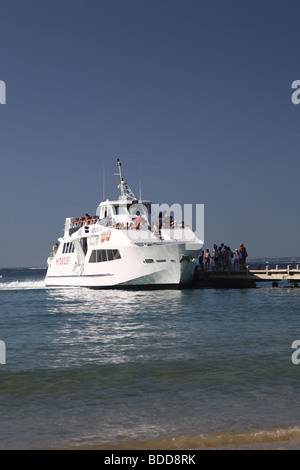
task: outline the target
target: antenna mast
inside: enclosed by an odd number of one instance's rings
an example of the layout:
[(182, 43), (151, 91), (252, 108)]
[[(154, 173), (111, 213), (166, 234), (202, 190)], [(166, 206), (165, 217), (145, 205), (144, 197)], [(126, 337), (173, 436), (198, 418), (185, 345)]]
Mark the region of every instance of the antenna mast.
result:
[(139, 193), (140, 203), (142, 200), (142, 189), (141, 174), (141, 162), (139, 162)]
[(103, 163), (103, 202), (105, 199), (105, 160)]
[(114, 175), (118, 175), (120, 178), (120, 183), (118, 187), (120, 189), (121, 193), (121, 199), (127, 199), (129, 198), (136, 199), (135, 196), (130, 188), (124, 180), (124, 179), (122, 176), (121, 163), (119, 159), (117, 159), (117, 160), (119, 171), (120, 172)]

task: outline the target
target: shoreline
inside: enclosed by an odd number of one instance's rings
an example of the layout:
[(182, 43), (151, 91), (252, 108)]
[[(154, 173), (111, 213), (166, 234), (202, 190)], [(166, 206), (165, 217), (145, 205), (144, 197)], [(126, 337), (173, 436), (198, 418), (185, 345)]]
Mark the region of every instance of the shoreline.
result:
[(275, 449), (279, 450), (300, 449), (300, 426), (290, 426), (290, 427), (263, 429), (257, 429), (242, 431), (228, 431), (224, 430), (213, 433), (165, 438), (148, 439), (139, 441), (128, 441), (117, 443), (95, 444), (85, 444), (71, 445), (64, 448), (66, 450), (79, 450), (122, 451), (176, 451), (193, 450), (197, 451), (202, 450), (238, 450), (247, 449), (251, 450), (266, 449)]

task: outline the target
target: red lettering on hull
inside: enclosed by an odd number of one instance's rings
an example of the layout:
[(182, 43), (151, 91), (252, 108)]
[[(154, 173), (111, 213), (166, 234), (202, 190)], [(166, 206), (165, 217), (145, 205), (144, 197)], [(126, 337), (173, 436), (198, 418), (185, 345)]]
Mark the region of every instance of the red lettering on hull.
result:
[(70, 263), (70, 257), (60, 257), (62, 258), (57, 258), (56, 261), (56, 265), (69, 265)]

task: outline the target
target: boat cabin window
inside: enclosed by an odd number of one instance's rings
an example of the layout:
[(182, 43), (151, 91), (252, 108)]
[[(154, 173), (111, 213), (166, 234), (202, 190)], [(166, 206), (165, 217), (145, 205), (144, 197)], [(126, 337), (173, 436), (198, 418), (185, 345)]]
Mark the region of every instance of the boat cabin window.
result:
[(108, 218), (114, 220), (116, 215), (121, 216), (128, 216), (128, 212), (131, 217), (135, 217), (139, 215), (144, 219), (149, 221), (149, 216), (151, 213), (151, 203), (138, 203), (137, 200), (129, 203), (128, 202), (116, 204), (105, 203), (98, 206), (96, 213), (100, 220)]
[(121, 206), (121, 205), (119, 206), (115, 206), (117, 216), (118, 215), (127, 215), (128, 213), (127, 207), (125, 206)]
[(84, 237), (80, 239), (80, 242), (84, 253), (86, 256), (88, 246), (87, 245), (87, 239), (88, 238)]
[(63, 248), (62, 252), (65, 253), (74, 253), (75, 249), (75, 246), (73, 242), (63, 243)]
[(108, 217), (113, 218), (116, 214), (115, 206), (107, 204), (109, 205), (104, 205), (99, 208), (100, 215), (99, 216), (100, 219), (103, 219)]
[(116, 260), (121, 258), (121, 256), (119, 250), (115, 249), (111, 250), (112, 249), (104, 250), (106, 249), (98, 250), (93, 250), (90, 256), (89, 263), (98, 263), (108, 261)]

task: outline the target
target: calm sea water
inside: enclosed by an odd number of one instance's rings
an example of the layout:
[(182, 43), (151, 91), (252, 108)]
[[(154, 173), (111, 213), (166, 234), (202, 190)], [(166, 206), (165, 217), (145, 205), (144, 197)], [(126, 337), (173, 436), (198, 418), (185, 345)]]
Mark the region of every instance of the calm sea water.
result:
[(141, 291), (100, 291), (72, 288), (44, 288), (45, 269), (0, 269), (0, 339), (6, 343), (6, 365), (0, 365), (0, 449), (52, 448), (88, 445), (132, 447), (147, 446), (161, 448), (200, 448), (263, 444), (300, 439), (300, 367), (291, 362), (291, 343), (300, 337), (300, 289), (287, 287), (273, 288), (269, 285), (260, 285), (255, 289), (224, 289)]

